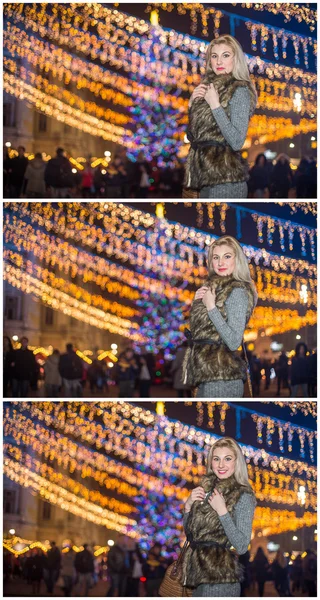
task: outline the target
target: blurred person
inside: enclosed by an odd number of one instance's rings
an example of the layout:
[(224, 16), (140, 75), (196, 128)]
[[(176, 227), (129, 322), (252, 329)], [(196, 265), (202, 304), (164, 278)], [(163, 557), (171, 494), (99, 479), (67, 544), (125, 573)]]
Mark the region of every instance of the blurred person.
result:
[(44, 365), (44, 373), (45, 389), (46, 397), (59, 397), (59, 392), (62, 385), (62, 379), (59, 371), (60, 353), (58, 349), (55, 349), (51, 355), (47, 359)]
[(273, 169), (271, 177), (271, 198), (288, 198), (289, 191), (293, 185), (293, 174), (290, 165), (289, 158), (284, 154), (280, 154), (277, 159), (277, 161)]
[(42, 154), (38, 152), (33, 160), (29, 161), (24, 175), (23, 190), (23, 194), (28, 198), (46, 198), (46, 187), (44, 177), (46, 167), (46, 163), (42, 158)]
[(248, 184), (249, 192), (249, 196), (255, 198), (269, 198), (269, 187), (270, 185), (269, 180), (270, 170), (268, 166), (268, 161), (266, 157), (263, 153), (259, 153), (256, 158), (254, 166), (250, 169), (249, 174), (249, 180)]
[(214, 241), (209, 248), (208, 259), (208, 279), (196, 292), (190, 313), (190, 331), (185, 330), (189, 346), (184, 360), (182, 381), (192, 387), (198, 388), (197, 397), (213, 398), (230, 397), (243, 398), (244, 384), (247, 378), (247, 365), (237, 351), (243, 340), (244, 331), (257, 303), (257, 294), (254, 283), (251, 277), (247, 260), (241, 246), (236, 239), (230, 236), (224, 236)]
[(308, 367), (308, 393), (309, 397), (317, 398), (317, 348), (307, 357)]
[(135, 381), (138, 375), (139, 369), (138, 365), (134, 357), (134, 352), (131, 348), (127, 348), (124, 352), (119, 355), (118, 361), (116, 365), (116, 379), (118, 383), (119, 389), (119, 397), (125, 398), (128, 397), (132, 398), (134, 394)]
[(277, 396), (280, 396), (281, 384), (284, 389), (289, 389), (288, 377), (289, 373), (288, 359), (285, 352), (282, 352), (279, 358), (276, 363), (275, 368), (277, 379)]
[(107, 185), (106, 192), (106, 198), (121, 198), (123, 186), (125, 185), (127, 174), (124, 167), (120, 156), (116, 154), (113, 159), (109, 164), (106, 170), (107, 171), (106, 176)]
[(110, 549), (107, 556), (108, 573), (111, 585), (106, 595), (108, 597), (115, 597), (119, 596), (122, 597), (126, 594), (128, 574), (130, 570), (130, 561), (127, 546), (128, 538), (122, 534), (118, 534), (114, 545)]
[(131, 538), (128, 538), (127, 543), (127, 549), (129, 557), (130, 570), (128, 575), (126, 591), (126, 597), (139, 597), (139, 589), (140, 579), (143, 575), (143, 566), (144, 560), (142, 554), (138, 545), (136, 541)]
[(306, 549), (306, 555), (303, 559), (303, 581), (308, 593), (308, 597), (317, 597), (317, 558), (315, 552), (310, 549)]
[(292, 359), (291, 370), (291, 397), (297, 397), (298, 389), (301, 388), (303, 398), (308, 398), (308, 385), (309, 379), (308, 358), (306, 355), (308, 350), (306, 344), (300, 341), (296, 346), (295, 351), (295, 355)]
[(49, 594), (53, 594), (55, 585), (58, 579), (61, 566), (61, 553), (56, 545), (55, 541), (50, 541), (50, 548), (47, 553), (46, 569), (44, 574), (45, 582), (47, 587), (47, 591)]
[(37, 596), (40, 592), (41, 582), (44, 576), (44, 570), (47, 564), (47, 560), (41, 548), (34, 548), (31, 554), (27, 559), (25, 563), (24, 568), (27, 580), (32, 584), (32, 595)]
[(4, 398), (8, 397), (8, 391), (10, 388), (12, 392), (13, 366), (14, 358), (14, 351), (11, 340), (8, 336), (3, 336), (3, 396)]
[(159, 542), (155, 542), (148, 552), (146, 560), (143, 565), (143, 574), (146, 579), (145, 587), (146, 587), (147, 596), (150, 597), (159, 596), (158, 591), (164, 576), (167, 566), (166, 561), (161, 554), (162, 550), (162, 546)]
[(271, 566), (274, 582), (276, 590), (280, 596), (290, 596), (289, 575), (288, 562), (282, 550), (278, 549), (274, 560)]
[(82, 397), (82, 387), (81, 383), (83, 375), (83, 365), (81, 360), (74, 350), (72, 342), (66, 345), (66, 352), (60, 356), (59, 365), (59, 371), (62, 379), (66, 397)]
[(209, 44), (206, 54), (205, 77), (192, 93), (189, 103), (189, 121), (187, 135), (190, 145), (186, 165), (185, 188), (198, 192), (201, 198), (247, 198), (248, 190), (247, 182), (248, 176), (247, 164), (240, 154), (247, 135), (249, 120), (255, 110), (257, 102), (257, 95), (254, 84), (250, 76), (245, 55), (239, 42), (230, 35), (221, 35)]
[(88, 368), (87, 372), (87, 376), (90, 386), (90, 390), (93, 394), (97, 390), (99, 391), (103, 389), (105, 381), (105, 373), (103, 367), (102, 361), (97, 360), (99, 359), (94, 359), (91, 364)]
[(51, 194), (51, 198), (69, 198), (71, 195), (71, 189), (74, 184), (74, 180), (72, 172), (72, 165), (66, 156), (63, 148), (59, 147), (56, 151), (56, 156), (48, 161), (45, 171), (45, 183)]
[(262, 546), (258, 547), (258, 548), (252, 563), (252, 567), (254, 574), (255, 579), (258, 585), (258, 591), (259, 597), (263, 597), (264, 593), (264, 588), (266, 580), (267, 580), (270, 569), (269, 563), (267, 558), (264, 552)]
[(296, 197), (301, 199), (302, 198), (308, 198), (308, 187), (309, 183), (308, 172), (309, 161), (306, 157), (302, 157), (296, 171), (294, 175), (294, 181), (296, 189)]
[(90, 198), (94, 197), (95, 190), (94, 187), (94, 169), (91, 167), (90, 160), (86, 160), (84, 165), (84, 169), (81, 173), (81, 193), (83, 198)]
[(147, 198), (150, 185), (150, 166), (148, 162), (145, 158), (143, 151), (140, 151), (137, 157), (137, 160), (135, 166), (133, 185), (134, 184), (133, 190), (135, 198)]
[(32, 351), (28, 349), (28, 338), (24, 336), (20, 339), (21, 345), (21, 349), (14, 350), (13, 354), (12, 371), (12, 397), (17, 398), (28, 397), (31, 384), (34, 380), (35, 377), (38, 372), (38, 368), (35, 357)]
[(183, 398), (184, 397), (191, 397), (191, 389), (189, 385), (183, 383), (182, 375), (183, 369), (183, 365), (187, 349), (187, 344), (185, 341), (177, 350), (176, 355), (172, 363), (170, 371), (173, 377), (173, 388), (177, 393), (177, 397)]
[(146, 357), (140, 355), (139, 360), (139, 376), (138, 374), (139, 382), (139, 397), (150, 397), (150, 389), (152, 381), (152, 372), (150, 367), (147, 362)]
[(74, 562), (75, 564), (75, 552), (71, 546), (68, 552), (63, 552), (61, 556), (61, 566), (60, 577), (62, 577), (64, 584), (62, 588), (66, 597), (71, 596), (73, 588), (75, 584), (76, 578), (76, 572)]
[[(241, 591), (242, 569), (237, 555), (246, 553), (251, 540), (253, 519), (256, 500), (248, 478), (248, 472), (245, 458), (240, 447), (234, 439), (226, 437), (216, 441), (211, 447), (207, 459), (206, 475), (202, 478), (199, 486), (192, 490), (185, 503), (185, 513), (183, 521), (185, 533), (190, 545), (186, 551), (182, 568), (182, 579), (187, 587), (193, 589), (192, 595), (196, 597), (239, 596)], [(232, 545), (235, 552), (230, 551)]]
[(29, 162), (27, 157), (25, 155), (25, 149), (23, 146), (19, 146), (17, 150), (19, 154), (11, 159), (11, 163), (9, 168), (10, 172), (9, 180), (10, 184), (10, 192), (11, 198), (20, 198), (22, 191), (23, 183), (26, 170)]
[[(88, 544), (83, 544), (83, 550), (77, 553), (75, 559), (74, 563), (75, 569), (77, 573), (78, 579), (77, 585), (80, 597), (81, 596), (87, 597), (89, 594), (89, 590), (93, 587), (94, 583), (94, 560), (93, 555), (88, 548)], [(82, 594), (83, 590), (85, 592)]]
[[(294, 592), (302, 592), (303, 573), (303, 562), (302, 557), (300, 554), (296, 556), (292, 566), (291, 572), (292, 588), (292, 593), (294, 596)], [(298, 595), (302, 595), (302, 593), (301, 594)]]

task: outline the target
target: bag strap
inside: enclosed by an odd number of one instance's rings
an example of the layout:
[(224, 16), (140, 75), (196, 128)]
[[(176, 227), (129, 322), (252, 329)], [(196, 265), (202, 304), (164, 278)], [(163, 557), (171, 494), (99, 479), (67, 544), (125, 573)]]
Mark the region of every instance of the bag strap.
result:
[(184, 558), (186, 552), (189, 546), (189, 544), (188, 540), (185, 540), (184, 544), (181, 550), (177, 560), (173, 568), (172, 573), (173, 575), (177, 572), (178, 568), (182, 562)]
[(253, 398), (253, 392), (251, 379), (250, 372), (250, 366), (247, 355), (244, 339), (242, 341), (242, 348), (243, 348), (246, 365), (247, 374), (247, 378), (250, 395), (251, 398)]

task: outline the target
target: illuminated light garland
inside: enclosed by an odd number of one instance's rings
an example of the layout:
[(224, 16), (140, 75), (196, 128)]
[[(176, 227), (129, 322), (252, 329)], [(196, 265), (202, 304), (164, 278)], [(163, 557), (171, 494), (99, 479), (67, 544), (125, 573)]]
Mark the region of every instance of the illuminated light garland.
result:
[[(266, 336), (270, 336), (287, 332), (288, 331), (295, 330), (299, 331), (302, 327), (316, 325), (317, 321), (317, 311), (307, 310), (305, 315), (301, 316), (297, 310), (283, 309), (276, 309), (272, 307), (265, 307), (257, 306), (251, 318), (248, 326), (250, 330), (257, 331), (264, 330)], [(248, 336), (246, 340), (250, 340)]]
[[(267, 11), (276, 15), (281, 14), (285, 16), (285, 22), (288, 22), (295, 18), (299, 23), (303, 22), (308, 24), (311, 31), (314, 31), (317, 23), (317, 11), (308, 7), (292, 3), (275, 3), (269, 2), (267, 3), (261, 3), (257, 4), (247, 3), (242, 3), (241, 7), (248, 8), (259, 11)], [(237, 6), (236, 2), (231, 5)]]
[[(175, 496), (180, 500), (185, 500), (189, 493), (186, 489), (177, 486), (157, 477), (143, 473), (100, 454), (65, 438), (55, 438), (50, 435), (50, 444), (48, 441), (47, 430), (37, 427), (35, 434), (33, 429), (26, 434), (19, 427), (19, 420), (17, 426), (6, 416), (5, 427), (6, 435), (13, 436), (18, 446), (22, 443), (31, 447), (33, 451), (47, 459), (49, 455), (54, 456), (59, 466), (71, 473), (78, 471), (82, 479), (91, 478), (101, 486), (116, 493), (125, 495), (131, 498), (141, 493), (144, 497), (150, 491), (162, 492), (167, 497)], [(110, 474), (119, 476), (123, 481), (115, 477), (110, 477)], [(195, 474), (195, 481), (199, 480)]]
[[(113, 333), (127, 337), (137, 342), (144, 343), (148, 340), (138, 333), (130, 332), (125, 326), (131, 329), (139, 329), (138, 323), (129, 322), (109, 314), (99, 309), (96, 309), (84, 303), (74, 299), (62, 292), (57, 291), (50, 286), (41, 282), (37, 279), (25, 273), (20, 269), (16, 268), (4, 263), (4, 279), (13, 286), (28, 294), (32, 294), (36, 297), (41, 298), (43, 304), (71, 316), (76, 319), (87, 323), (100, 329), (108, 330)], [(117, 322), (122, 325), (116, 325)]]
[[(108, 88), (103, 87), (102, 83), (105, 82), (123, 90), (128, 94), (149, 101), (155, 102), (167, 108), (170, 106), (183, 114), (187, 114), (188, 108), (188, 99), (166, 94), (161, 90), (135, 82), (106, 70), (93, 63), (89, 63), (62, 51), (51, 44), (42, 41), (33, 36), (28, 37), (24, 31), (8, 23), (7, 31), (4, 32), (4, 45), (11, 55), (27, 59), (34, 67), (38, 67), (46, 72), (50, 71), (66, 84), (74, 82), (78, 89), (86, 88), (103, 99), (127, 107), (133, 106), (133, 102), (125, 95)], [(316, 93), (315, 89), (290, 84), (254, 76), (253, 80), (258, 92), (258, 108), (266, 108), (277, 111), (289, 112), (294, 109), (295, 92), (303, 93), (303, 100), (301, 114), (317, 113)], [(200, 82), (200, 78), (189, 88), (191, 94), (195, 85)], [(274, 87), (274, 96), (270, 93)], [(177, 127), (177, 132), (181, 130)]]
[(288, 40), (291, 40), (294, 48), (295, 56), (295, 64), (300, 64), (299, 52), (301, 47), (303, 51), (305, 68), (309, 68), (308, 50), (309, 46), (312, 46), (314, 55), (316, 52), (317, 44), (316, 39), (299, 35), (289, 31), (272, 26), (249, 21), (246, 21), (245, 25), (250, 32), (251, 38), (251, 45), (253, 50), (257, 52), (257, 34), (260, 33), (260, 47), (264, 54), (267, 50), (267, 44), (269, 40), (269, 36), (271, 36), (273, 41), (273, 52), (276, 59), (279, 60), (278, 45), (278, 41), (281, 40), (282, 44), (282, 58), (286, 60), (287, 54), (286, 50)]
[[(55, 118), (67, 124), (72, 127), (102, 138), (132, 148), (136, 147), (134, 143), (127, 140), (125, 145), (123, 138), (119, 136), (125, 134), (127, 138), (132, 136), (132, 132), (116, 126), (108, 124), (100, 119), (85, 114), (81, 111), (73, 109), (69, 106), (27, 84), (20, 79), (6, 73), (3, 76), (4, 83), (3, 84), (5, 91), (21, 100), (25, 100), (35, 105), (37, 110), (44, 113), (48, 116)], [(118, 130), (118, 135), (114, 132)]]
[(277, 204), (281, 206), (289, 206), (291, 214), (293, 214), (300, 210), (305, 214), (309, 214), (310, 212), (313, 216), (317, 216), (317, 202), (300, 202), (276, 201), (275, 204)]
[[(33, 36), (28, 36), (26, 32), (8, 23), (7, 29), (4, 33), (4, 46), (11, 55), (25, 59), (33, 65), (47, 72), (51, 71), (60, 80), (66, 84), (74, 82), (78, 89), (86, 88), (95, 95), (114, 104), (119, 104), (124, 107), (129, 107), (133, 105), (133, 101), (127, 96), (139, 97), (156, 102), (165, 107), (170, 107), (187, 112), (188, 100), (170, 94), (166, 94), (163, 90), (139, 83), (101, 67), (95, 63), (88, 62), (70, 54), (55, 46)], [(123, 91), (124, 93), (103, 87), (103, 84), (112, 86)], [(22, 41), (24, 46), (16, 45)]]
[[(66, 235), (80, 241), (101, 252), (105, 241), (105, 235), (102, 230), (93, 226), (88, 227), (87, 223), (71, 224), (78, 231), (72, 231), (71, 227), (66, 228), (66, 224), (70, 219), (71, 215), (76, 216), (80, 221), (85, 215), (93, 218), (104, 219), (104, 213), (109, 213), (113, 220), (112, 228), (119, 224), (118, 235), (122, 235), (125, 230), (127, 239), (137, 234), (139, 241), (146, 236), (146, 232), (136, 227), (144, 222), (147, 227), (156, 226), (158, 222), (157, 218), (149, 214), (118, 203), (88, 203), (84, 209), (84, 204), (76, 203), (66, 203), (56, 210), (50, 204), (36, 203), (19, 203), (7, 202), (3, 205), (14, 213), (26, 216), (33, 222), (45, 227), (47, 230)], [(203, 254), (193, 250), (192, 245), (196, 246), (203, 250), (209, 246), (218, 236), (202, 232), (190, 227), (177, 223), (166, 221), (163, 225), (163, 233), (157, 232), (161, 250), (167, 254), (179, 247), (179, 267), (174, 275), (178, 277), (178, 271), (185, 270), (189, 273), (194, 273), (194, 265), (198, 265), (197, 270), (202, 276), (206, 276), (206, 270), (202, 269), (204, 258)], [(317, 271), (316, 266), (302, 259), (294, 259), (268, 252), (264, 249), (259, 249), (243, 244), (242, 248), (248, 260), (253, 260), (256, 265), (262, 258), (264, 266), (270, 266), (277, 271), (280, 270), (285, 271), (289, 270), (293, 273), (306, 271), (309, 276), (315, 275)], [(123, 256), (124, 260), (128, 260), (129, 256), (128, 250), (129, 242), (126, 238), (126, 251)], [(168, 275), (173, 273), (169, 267), (169, 262), (165, 261), (161, 268), (166, 267)], [(173, 245), (174, 240), (181, 242), (189, 241), (182, 248), (182, 252), (177, 243)], [(140, 255), (137, 264), (141, 266), (145, 265), (145, 257)], [(181, 259), (185, 256), (188, 251), (188, 263), (183, 263)], [(64, 205), (70, 212), (70, 216), (63, 212)], [(113, 255), (121, 258), (118, 248)], [(155, 236), (149, 240), (154, 247)], [(135, 260), (136, 253), (130, 256), (131, 261)], [(133, 221), (130, 229), (126, 221)], [(90, 234), (83, 239), (86, 229)], [(141, 251), (145, 252), (149, 250), (141, 246)], [(53, 219), (53, 223), (49, 223), (48, 219)], [(152, 267), (155, 268), (155, 261), (153, 261)], [(107, 253), (110, 247), (106, 247)], [(193, 271), (189, 270), (193, 265)]]
[[(17, 22), (23, 22), (25, 26), (39, 32), (41, 36), (57, 41), (63, 46), (67, 45), (94, 58), (100, 58), (101, 62), (111, 61), (112, 66), (121, 67), (130, 72), (138, 73), (158, 82), (160, 79), (162, 84), (174, 85), (186, 90), (186, 83), (190, 78), (190, 70), (187, 63), (194, 62), (192, 73), (196, 75), (198, 67), (204, 74), (204, 58), (208, 43), (201, 40), (193, 40), (172, 30), (168, 34), (160, 27), (155, 28), (147, 23), (147, 32), (145, 29), (142, 35), (148, 34), (159, 39), (159, 44), (143, 39), (139, 44), (137, 48), (148, 56), (152, 46), (152, 51), (159, 60), (155, 61), (153, 67), (157, 77), (148, 68), (148, 62), (137, 50), (125, 49), (120, 40), (124, 34), (122, 29), (118, 30), (119, 39), (118, 44), (112, 44), (106, 38), (111, 30), (108, 24), (101, 23), (99, 29), (100, 37), (90, 35), (86, 29), (82, 30), (75, 26), (70, 27), (71, 23), (70, 17), (76, 19), (77, 23), (84, 20), (83, 12), (76, 14), (71, 14), (74, 9), (71, 4), (69, 14), (63, 9), (63, 5), (53, 5), (61, 14), (59, 31), (52, 27), (53, 16), (47, 15), (44, 11), (39, 15), (34, 8), (27, 7), (23, 16), (18, 5), (5, 4), (5, 16)], [(299, 69), (267, 62), (259, 57), (248, 57), (250, 71), (257, 67), (259, 73), (266, 71), (268, 76), (280, 78), (284, 77), (287, 80), (301, 78), (303, 83), (316, 83), (316, 74), (305, 72)], [(179, 40), (189, 44), (184, 49), (188, 50), (189, 54), (184, 54), (176, 49)], [(168, 55), (174, 48), (173, 63), (168, 62)], [(132, 36), (128, 38), (135, 49), (137, 43)], [(201, 55), (201, 63), (197, 57), (192, 57), (192, 51)], [(173, 49), (165, 47), (167, 39), (168, 44), (172, 43)], [(136, 19), (129, 16), (132, 21)], [(87, 26), (91, 25), (90, 19)], [(199, 83), (196, 79), (195, 86)]]
[[(117, 125), (125, 125), (133, 123), (133, 119), (127, 115), (115, 112), (110, 109), (105, 109), (93, 102), (85, 101), (79, 96), (64, 89), (60, 88), (56, 85), (50, 83), (47, 79), (28, 70), (24, 67), (19, 66), (12, 60), (4, 58), (4, 67), (9, 72), (13, 74), (19, 74), (19, 77), (24, 81), (29, 83), (38, 90), (50, 95), (55, 98), (64, 102), (70, 106), (79, 109), (84, 115), (88, 114), (92, 114), (99, 119), (103, 119)], [(122, 134), (126, 132), (121, 132)]]
[[(100, 257), (89, 254), (58, 238), (53, 239), (39, 230), (34, 230), (23, 221), (15, 221), (14, 225), (6, 223), (5, 228), (5, 242), (14, 244), (20, 251), (24, 249), (40, 259), (53, 266), (57, 265), (63, 273), (68, 274), (73, 278), (81, 275), (84, 283), (93, 282), (110, 293), (116, 294), (131, 300), (136, 300), (140, 298), (140, 293), (131, 289), (131, 287), (156, 293), (161, 293), (165, 298), (178, 300), (190, 306), (195, 292), (175, 287), (166, 282), (153, 279), (120, 266)], [(130, 286), (111, 281), (111, 277), (128, 282)], [(4, 251), (4, 257), (7, 256), (8, 251)], [(110, 276), (105, 275), (107, 272)]]
[(269, 117), (265, 115), (260, 115), (254, 114), (249, 123), (246, 141), (243, 147), (244, 150), (249, 147), (249, 142), (253, 140), (257, 140), (259, 144), (264, 144), (274, 142), (281, 139), (292, 138), (302, 133), (305, 134), (317, 131), (317, 126), (316, 119), (300, 119), (299, 124), (294, 124), (292, 119), (281, 117)]
[(26, 467), (35, 473), (39, 474), (51, 483), (59, 485), (77, 496), (93, 503), (103, 508), (107, 508), (113, 511), (117, 514), (129, 515), (138, 511), (134, 506), (103, 495), (99, 492), (94, 490), (90, 490), (76, 480), (66, 477), (62, 473), (58, 473), (55, 469), (44, 463), (36, 459), (27, 453), (22, 452), (20, 449), (15, 447), (10, 444), (4, 444), (4, 449), (5, 455)]
[[(95, 414), (101, 416), (107, 428), (112, 419), (116, 425), (118, 419), (124, 418), (120, 428), (125, 430), (124, 438), (129, 427), (131, 432), (139, 441), (138, 445), (133, 443), (141, 457), (138, 461), (148, 465), (154, 470), (154, 462), (141, 454), (146, 447), (140, 436), (144, 434), (154, 453), (154, 461), (158, 459), (167, 466), (164, 456), (167, 446), (170, 441), (170, 453), (177, 451), (176, 460), (170, 460), (174, 471), (179, 458), (184, 457), (185, 453), (191, 456), (190, 464), (183, 458), (180, 465), (180, 469), (186, 469), (183, 473), (185, 480), (187, 475), (187, 470), (193, 462), (192, 452), (194, 452), (196, 465), (204, 465), (204, 458), (203, 447), (212, 445), (220, 437), (166, 417), (159, 417), (147, 410), (132, 405), (126, 402), (115, 403), (111, 401), (91, 403), (87, 407), (78, 402), (67, 403), (67, 407), (62, 403), (39, 402), (35, 404), (25, 402), (23, 408), (17, 403), (20, 411), (24, 408), (29, 411), (31, 415), (41, 420), (45, 420), (46, 424), (65, 430), (68, 417), (72, 417), (72, 422), (67, 425), (67, 434), (81, 435), (83, 440), (102, 448), (102, 441), (107, 435), (116, 436), (118, 432), (106, 430), (93, 422)], [(263, 467), (270, 466), (274, 472), (282, 471), (300, 475), (304, 473), (308, 479), (316, 477), (316, 468), (300, 461), (296, 461), (282, 457), (279, 462), (278, 457), (264, 450), (240, 444), (248, 463), (251, 459), (256, 465), (261, 459)], [(123, 458), (128, 455), (128, 447), (122, 447), (118, 454)], [(159, 430), (164, 430), (166, 436), (159, 439)], [(152, 431), (146, 431), (145, 426), (153, 426)], [(141, 422), (144, 427), (144, 431), (137, 425)], [(80, 407), (80, 416), (76, 411)], [(156, 453), (157, 447), (162, 452)], [(114, 439), (121, 440), (120, 435)], [(32, 420), (28, 425), (32, 428)], [(17, 416), (14, 423), (17, 424)], [(87, 413), (88, 417), (84, 418)]]
[(311, 462), (314, 462), (314, 441), (317, 437), (317, 433), (315, 431), (307, 430), (306, 429), (288, 422), (284, 422), (278, 419), (274, 419), (270, 417), (266, 417), (253, 413), (252, 418), (257, 425), (258, 436), (260, 445), (263, 442), (262, 437), (263, 428), (266, 427), (266, 439), (268, 445), (272, 445), (272, 437), (275, 432), (275, 428), (277, 427), (279, 438), (279, 444), (281, 452), (284, 452), (283, 440), (284, 432), (288, 432), (288, 439), (291, 443), (287, 445), (290, 453), (292, 450), (292, 444), (293, 434), (297, 433), (299, 437), (300, 447), (300, 454), (301, 458), (305, 458), (305, 437), (308, 437), (309, 451)]
[(141, 316), (141, 312), (135, 309), (105, 299), (100, 296), (94, 295), (65, 279), (56, 277), (55, 274), (35, 264), (29, 260), (25, 260), (23, 256), (9, 250), (5, 250), (3, 254), (4, 259), (10, 263), (20, 268), (25, 272), (36, 277), (46, 284), (50, 285), (53, 289), (57, 289), (76, 298), (78, 300), (82, 300), (91, 307), (101, 308), (105, 313), (109, 311), (119, 317), (127, 319), (131, 317)]
[[(64, 437), (60, 442), (61, 447), (59, 449), (59, 438), (56, 442), (52, 434), (48, 440), (48, 431), (33, 425), (26, 435), (23, 430), (23, 421), (18, 416), (17, 423), (6, 417), (4, 430), (6, 435), (13, 436), (18, 444), (30, 445), (35, 452), (49, 456), (72, 473), (75, 469), (85, 473), (81, 477), (93, 477), (101, 484), (98, 471), (98, 479), (92, 465), (92, 458), (96, 455), (99, 466), (103, 469), (103, 464), (108, 464), (104, 456), (85, 450), (85, 456), (81, 447), (75, 452), (77, 446), (74, 442), (65, 444)], [(248, 465), (248, 471), (251, 482), (258, 499), (268, 501), (293, 505), (297, 503), (299, 485), (306, 484), (308, 491), (306, 501), (306, 507), (312, 506), (315, 510), (317, 505), (316, 490), (316, 482), (307, 481), (287, 475), (279, 474)], [(143, 477), (143, 484), (142, 495), (146, 497), (151, 490), (160, 490), (165, 487), (165, 495), (169, 497), (173, 495), (181, 500), (185, 500), (189, 493), (187, 489), (174, 486), (169, 486), (160, 478), (151, 477), (146, 481), (146, 476), (132, 470), (131, 473), (136, 473), (135, 481)], [(205, 471), (205, 466), (198, 464), (189, 482), (197, 485)], [(124, 469), (119, 466), (117, 475), (122, 476)], [(68, 452), (68, 444), (73, 453), (73, 459)], [(81, 463), (78, 463), (78, 456), (82, 456)], [(89, 464), (86, 463), (86, 458), (89, 458)], [(41, 442), (44, 437), (45, 443)], [(21, 426), (21, 432), (18, 431)]]
[[(263, 229), (265, 227), (267, 235), (267, 241), (269, 245), (273, 245), (273, 235), (277, 226), (280, 235), (280, 243), (282, 251), (286, 249), (284, 241), (283, 230), (289, 231), (289, 239), (293, 239), (294, 232), (298, 232), (301, 240), (301, 253), (304, 258), (306, 255), (306, 250), (305, 246), (306, 236), (308, 236), (310, 244), (312, 258), (315, 259), (315, 240), (316, 230), (312, 228), (288, 221), (259, 213), (252, 213), (253, 220), (257, 223), (258, 237), (258, 242), (263, 244), (264, 240)], [(293, 250), (292, 241), (289, 245), (289, 249)], [(282, 230), (282, 236), (281, 233), (281, 228)]]
[(39, 494), (42, 499), (55, 505), (62, 509), (67, 511), (96, 524), (125, 534), (136, 539), (137, 535), (134, 530), (130, 530), (129, 526), (136, 527), (136, 521), (97, 506), (93, 503), (77, 497), (60, 486), (51, 483), (44, 478), (36, 474), (12, 460), (5, 458), (3, 472), (8, 478), (22, 486), (31, 489)]
[(275, 510), (270, 508), (262, 507), (257, 506), (255, 510), (254, 523), (255, 532), (260, 531), (262, 536), (276, 535), (285, 531), (294, 531), (305, 526), (310, 527), (317, 524), (317, 517), (316, 513), (304, 512), (304, 516), (299, 519), (294, 511)]
[(275, 404), (280, 406), (283, 408), (289, 407), (291, 414), (296, 414), (300, 411), (306, 416), (310, 415), (315, 418), (317, 418), (317, 402), (313, 401), (292, 401), (276, 400), (270, 401), (264, 400), (263, 403), (270, 404)]

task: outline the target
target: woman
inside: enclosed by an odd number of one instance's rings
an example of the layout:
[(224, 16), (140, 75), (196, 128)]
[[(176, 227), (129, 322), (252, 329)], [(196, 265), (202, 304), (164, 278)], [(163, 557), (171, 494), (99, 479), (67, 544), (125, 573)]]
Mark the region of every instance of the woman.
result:
[(209, 452), (207, 463), (207, 474), (203, 478), (200, 486), (192, 491), (185, 504), (184, 528), (190, 545), (186, 552), (183, 564), (183, 584), (193, 589), (192, 595), (196, 597), (223, 597), (240, 596), (240, 584), (242, 577), (242, 569), (237, 556), (246, 552), (250, 542), (252, 530), (252, 523), (256, 501), (248, 479), (246, 463), (240, 447), (232, 438), (223, 438), (214, 443)]
[(239, 43), (231, 35), (223, 35), (212, 41), (208, 47), (206, 58), (205, 77), (200, 85), (195, 88), (189, 102), (189, 122), (187, 137), (191, 144), (186, 166), (185, 187), (200, 191), (200, 198), (247, 198), (247, 166), (240, 153), (246, 138), (249, 121), (257, 105), (257, 95), (249, 74), (245, 56)]
[(242, 343), (245, 327), (249, 320), (256, 303), (257, 296), (254, 284), (251, 278), (248, 263), (239, 243), (232, 236), (225, 236), (213, 242), (209, 249), (208, 259), (209, 275), (207, 282), (196, 292), (190, 315), (190, 331), (188, 335), (189, 347), (186, 354), (183, 371), (183, 381), (194, 387), (198, 387), (197, 397), (219, 398), (224, 397), (243, 397), (244, 383), (246, 376), (246, 364), (236, 351)]

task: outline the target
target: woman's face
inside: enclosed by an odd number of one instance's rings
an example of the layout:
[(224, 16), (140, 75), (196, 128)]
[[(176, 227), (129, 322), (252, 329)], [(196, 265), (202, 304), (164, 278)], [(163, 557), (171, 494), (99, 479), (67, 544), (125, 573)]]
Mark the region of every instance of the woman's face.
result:
[(212, 460), (212, 469), (216, 476), (220, 479), (225, 479), (231, 476), (235, 472), (236, 457), (233, 451), (227, 447), (219, 447), (214, 450)]
[(230, 275), (233, 273), (235, 266), (235, 253), (233, 249), (228, 244), (223, 244), (223, 245), (215, 247), (212, 257), (212, 267), (215, 273), (219, 275), (224, 276)]
[(223, 74), (231, 73), (233, 71), (234, 63), (234, 54), (231, 48), (226, 44), (217, 44), (212, 46), (211, 53), (211, 65), (213, 70), (216, 75)]

